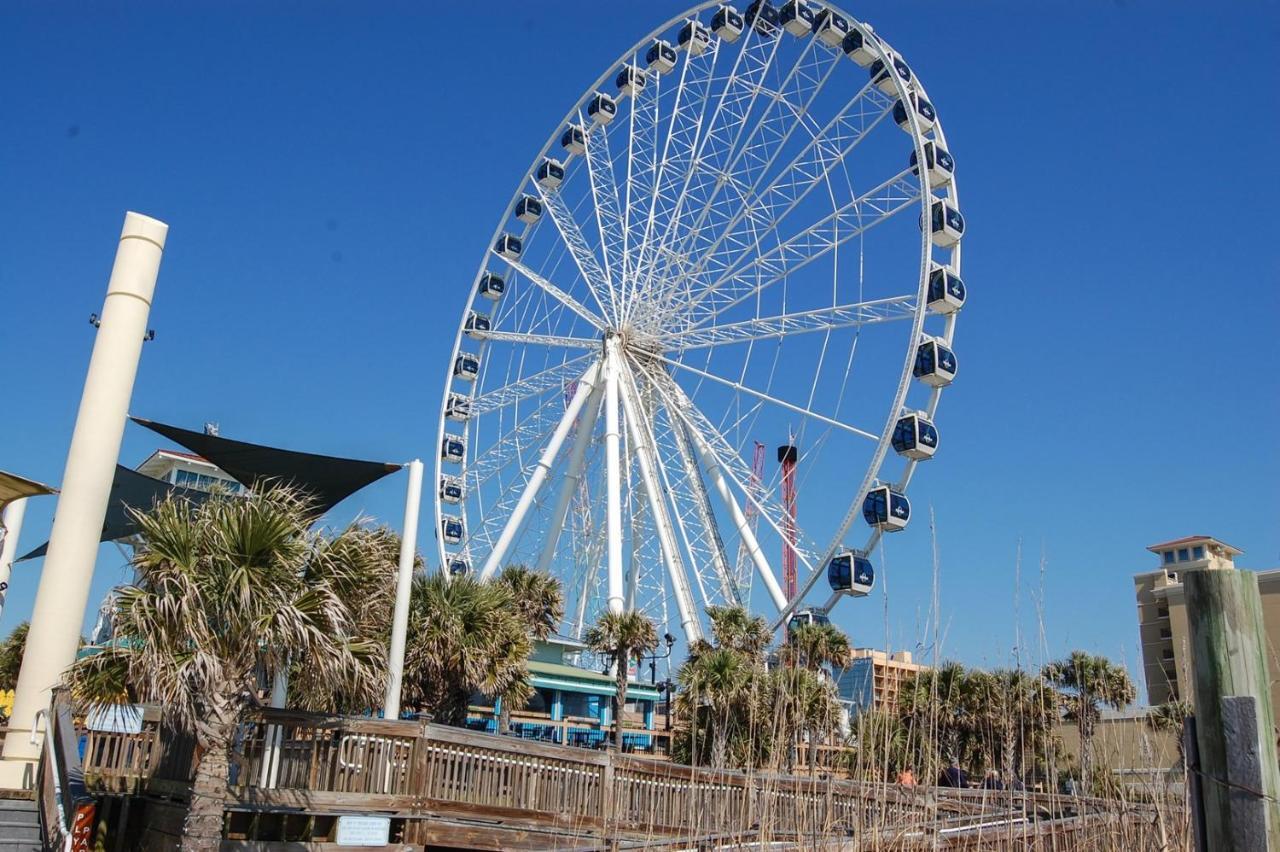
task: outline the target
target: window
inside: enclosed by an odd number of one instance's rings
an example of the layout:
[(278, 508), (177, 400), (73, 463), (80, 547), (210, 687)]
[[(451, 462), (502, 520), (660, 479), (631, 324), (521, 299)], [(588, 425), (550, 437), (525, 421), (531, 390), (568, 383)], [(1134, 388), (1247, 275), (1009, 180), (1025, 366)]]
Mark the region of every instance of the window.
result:
[(1164, 627), (1160, 629), (1160, 639), (1171, 639), (1171, 631), (1169, 627)]
[(1161, 606), (1157, 608), (1157, 618), (1169, 618), (1169, 611), (1167, 606)]
[(1173, 551), (1167, 551), (1162, 554), (1164, 564), (1172, 564), (1175, 560), (1175, 556)]
[(1165, 660), (1174, 660), (1174, 653), (1172, 649), (1165, 649), (1162, 653), (1162, 658)]
[(1193, 558), (1196, 560), (1200, 560), (1205, 558), (1205, 550), (1204, 546), (1195, 546), (1193, 549)]
[(1184, 562), (1189, 560), (1189, 550), (1186, 548), (1179, 548), (1177, 552), (1177, 557), (1179, 562)]

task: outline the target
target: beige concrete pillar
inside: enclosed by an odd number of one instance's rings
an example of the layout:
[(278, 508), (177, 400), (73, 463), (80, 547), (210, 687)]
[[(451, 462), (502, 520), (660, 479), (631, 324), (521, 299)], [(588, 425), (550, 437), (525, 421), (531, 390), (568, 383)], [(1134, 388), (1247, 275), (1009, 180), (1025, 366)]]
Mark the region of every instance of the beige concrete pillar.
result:
[(91, 357), (67, 459), (48, 548), (35, 601), (27, 645), (16, 688), (14, 708), (0, 766), (0, 787), (16, 788), (29, 783), (31, 762), (39, 756), (40, 733), (31, 736), (36, 713), (49, 707), (50, 691), (76, 655), (102, 528), (168, 228), (165, 223), (130, 211), (125, 219)]

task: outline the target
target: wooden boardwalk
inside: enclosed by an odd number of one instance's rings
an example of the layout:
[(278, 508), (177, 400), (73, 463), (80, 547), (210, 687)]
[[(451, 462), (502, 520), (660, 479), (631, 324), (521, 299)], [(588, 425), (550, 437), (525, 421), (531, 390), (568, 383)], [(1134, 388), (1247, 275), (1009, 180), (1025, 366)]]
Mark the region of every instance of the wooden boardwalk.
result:
[[(1054, 825), (1062, 832), (1113, 831), (1117, 820), (1148, 819), (1140, 813), (1116, 814), (1112, 803), (1039, 794), (899, 787), (814, 776), (785, 776), (689, 767), (638, 756), (554, 745), (418, 722), (320, 716), (267, 710), (238, 737), (228, 781), (225, 849), (322, 849), (333, 840), (335, 818), (344, 814), (387, 815), (398, 848), (561, 849), (626, 848), (762, 848), (769, 843), (831, 849), (999, 848), (1005, 838), (1021, 849), (1040, 848), (1034, 838)], [(156, 814), (164, 814), (164, 800), (183, 800), (193, 771), (191, 743), (148, 721), (142, 734), (87, 733), (83, 769), (88, 787), (118, 801), (151, 802)], [(150, 819), (144, 829), (157, 834), (141, 848), (166, 848), (162, 837), (176, 830), (171, 814)], [(320, 845), (284, 845), (286, 838)]]

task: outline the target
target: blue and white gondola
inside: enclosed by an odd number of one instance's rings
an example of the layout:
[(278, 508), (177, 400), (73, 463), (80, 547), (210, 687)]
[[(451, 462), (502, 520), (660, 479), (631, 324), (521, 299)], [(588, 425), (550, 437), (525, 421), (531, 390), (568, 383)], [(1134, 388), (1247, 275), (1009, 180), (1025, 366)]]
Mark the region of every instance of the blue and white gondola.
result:
[(441, 478), (439, 489), (439, 496), (445, 503), (456, 504), (461, 503), (465, 495), (464, 489), (461, 480), (456, 477), (446, 476)]
[(944, 343), (938, 339), (930, 338), (919, 344), (913, 371), (913, 376), (931, 387), (945, 387), (953, 381), (957, 373), (958, 365), (954, 352)]
[[(954, 176), (955, 170), (955, 163), (950, 154), (933, 140), (926, 140), (923, 146), (926, 164), (931, 187), (935, 189), (944, 188), (950, 184)], [(909, 162), (913, 174), (919, 174), (917, 153), (913, 149)]]
[(967, 294), (963, 280), (946, 266), (935, 266), (930, 274), (927, 289), (927, 307), (933, 312), (939, 314), (950, 314), (960, 310), (964, 306)]
[(478, 356), (464, 352), (459, 354), (455, 359), (453, 371), (453, 376), (458, 379), (466, 381), (472, 381), (476, 379), (478, 375), (480, 367), (480, 362)]
[[(936, 111), (930, 102), (916, 93), (909, 93), (908, 100), (914, 109), (921, 132), (926, 134), (933, 129), (937, 121)], [(906, 132), (911, 133), (910, 118), (906, 100), (899, 99), (895, 104), (893, 111), (893, 117), (898, 126)]]
[(784, 3), (778, 13), (778, 20), (785, 30), (794, 36), (799, 37), (811, 34), (814, 28), (814, 12), (803, 0), (790, 0)]
[(717, 37), (726, 42), (730, 43), (734, 42), (742, 35), (745, 25), (743, 18), (731, 5), (721, 5), (714, 14), (711, 20), (711, 28)]
[(965, 231), (965, 220), (959, 210), (943, 199), (936, 199), (932, 202), (930, 220), (931, 238), (934, 244), (941, 248), (949, 248), (955, 246), (963, 238)]
[(531, 195), (523, 195), (514, 208), (514, 215), (520, 221), (526, 224), (534, 224), (539, 220), (543, 212), (543, 205), (541, 200)]
[(535, 173), (535, 179), (542, 188), (549, 190), (556, 190), (564, 180), (565, 172), (563, 164), (559, 161), (548, 157), (542, 161)]
[(668, 42), (662, 39), (656, 39), (646, 53), (646, 63), (650, 71), (660, 74), (666, 74), (673, 70), (677, 61), (677, 55), (673, 46)]
[(695, 20), (689, 20), (680, 30), (677, 41), (677, 48), (684, 50), (691, 56), (699, 56), (710, 46), (711, 34), (707, 27)]
[(897, 422), (892, 437), (892, 445), (895, 452), (904, 457), (918, 461), (931, 458), (936, 453), (939, 439), (937, 428), (927, 416), (919, 412), (903, 415)]
[(870, 560), (852, 551), (845, 551), (834, 556), (828, 565), (827, 576), (829, 585), (833, 592), (857, 597), (869, 595), (874, 585), (875, 572)]
[(441, 456), (442, 460), (454, 463), (461, 463), (465, 456), (465, 439), (460, 436), (446, 434), (442, 439), (441, 450)]
[(454, 545), (460, 544), (464, 536), (464, 526), (461, 519), (449, 517), (445, 517), (441, 519), (441, 532), (445, 544)]
[(884, 532), (900, 531), (908, 525), (911, 510), (908, 498), (903, 494), (894, 490), (886, 485), (871, 488), (864, 501), (862, 510), (864, 519), (868, 524)]
[(492, 301), (497, 301), (501, 298), (505, 291), (505, 280), (500, 276), (491, 272), (485, 272), (482, 276), (477, 287), (479, 294), (483, 297)]

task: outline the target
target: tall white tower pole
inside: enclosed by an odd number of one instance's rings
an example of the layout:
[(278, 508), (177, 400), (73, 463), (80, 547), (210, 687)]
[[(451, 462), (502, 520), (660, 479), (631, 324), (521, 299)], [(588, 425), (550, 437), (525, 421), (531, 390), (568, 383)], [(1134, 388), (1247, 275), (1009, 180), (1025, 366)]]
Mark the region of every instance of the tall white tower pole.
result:
[(624, 610), (624, 590), (622, 556), (621, 487), (619, 387), (620, 355), (616, 339), (611, 338), (606, 342), (605, 371), (605, 410), (606, 420), (605, 439), (606, 461), (606, 524), (607, 548), (608, 606), (609, 612), (620, 613)]
[(3, 528), (3, 540), (0, 546), (0, 614), (2, 614), (10, 583), (13, 564), (17, 556), (17, 550), (26, 507), (27, 498), (17, 498), (6, 505), (0, 518), (0, 524)]
[[(419, 521), (419, 510), (423, 476), (423, 464), (419, 459), (415, 459), (407, 465), (409, 476), (406, 497), (404, 521), (397, 573), (397, 580), (388, 668), (388, 676), (384, 702), (384, 718), (395, 719), (399, 718), (408, 622), (416, 549), (416, 540)], [(448, 566), (441, 566), (441, 570), (448, 570)]]
[(75, 657), (101, 533), (168, 228), (165, 223), (130, 211), (125, 217), (71, 441), (48, 548), (35, 601), (26, 651), (20, 670), (10, 728), (4, 743), (4, 766), (0, 766), (0, 786), (18, 786), (27, 765), (38, 756), (39, 748), (29, 735), (37, 712), (49, 706), (51, 689)]

